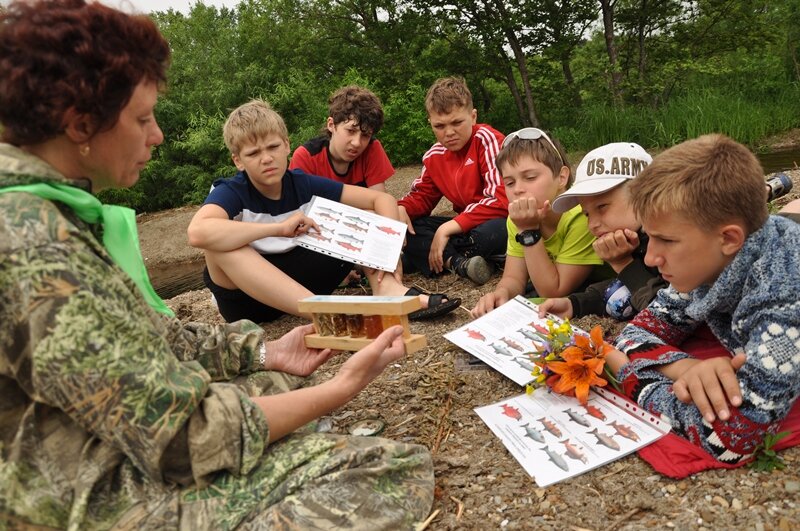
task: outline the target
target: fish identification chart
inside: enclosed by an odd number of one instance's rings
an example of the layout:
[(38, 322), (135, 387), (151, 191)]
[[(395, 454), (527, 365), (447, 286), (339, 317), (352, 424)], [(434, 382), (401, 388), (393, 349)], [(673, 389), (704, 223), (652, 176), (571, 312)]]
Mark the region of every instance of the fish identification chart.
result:
[(587, 404), (583, 407), (576, 398), (551, 392), (545, 387), (539, 387), (530, 395), (524, 394), (475, 409), (475, 411), (541, 488), (588, 471), (620, 458), (659, 439), (670, 431), (670, 425), (665, 421), (642, 409), (627, 399), (601, 388), (592, 388)]
[(314, 196), (308, 206), (306, 215), (314, 220), (320, 228), (320, 232), (310, 232), (294, 239), (299, 245), (314, 251), (330, 255), (345, 261), (389, 272), (396, 270), (407, 227), (405, 223), (323, 198)]
[[(519, 385), (524, 385), (534, 380), (531, 371), (535, 368), (527, 353), (535, 352), (537, 346), (544, 344), (544, 340), (537, 333), (547, 334), (547, 319), (560, 323), (561, 319), (550, 314), (545, 320), (538, 317), (538, 306), (521, 296), (517, 296), (494, 310), (464, 326), (444, 335), (445, 338), (475, 356)], [(573, 329), (580, 333), (580, 329)]]

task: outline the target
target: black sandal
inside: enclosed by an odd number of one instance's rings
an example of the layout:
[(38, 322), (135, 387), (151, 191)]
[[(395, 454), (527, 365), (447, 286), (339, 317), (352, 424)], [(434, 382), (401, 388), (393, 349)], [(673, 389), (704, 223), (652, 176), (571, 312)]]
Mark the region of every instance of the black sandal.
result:
[(418, 310), (409, 314), (409, 319), (414, 321), (431, 319), (445, 315), (451, 312), (461, 305), (461, 298), (452, 299), (445, 294), (440, 293), (434, 294), (429, 294), (412, 287), (404, 294), (407, 296), (413, 296), (426, 295), (429, 297), (428, 304), (428, 308)]

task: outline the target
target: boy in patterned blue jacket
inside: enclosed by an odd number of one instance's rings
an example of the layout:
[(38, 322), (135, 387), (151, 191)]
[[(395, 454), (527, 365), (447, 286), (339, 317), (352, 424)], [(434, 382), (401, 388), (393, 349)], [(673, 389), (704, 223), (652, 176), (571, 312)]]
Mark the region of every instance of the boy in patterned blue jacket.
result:
[[(743, 146), (722, 135), (709, 135), (682, 143), (662, 153), (630, 184), (631, 204), (649, 238), (645, 264), (656, 267), (670, 286), (660, 291), (655, 300), (623, 329), (607, 362), (622, 384), (624, 393), (649, 410), (669, 417), (675, 432), (705, 449), (721, 462), (734, 464), (749, 458), (767, 433), (775, 433), (800, 394), (800, 225), (785, 217), (768, 215), (762, 168), (754, 155)], [(701, 327), (706, 325), (728, 354), (700, 361), (680, 347)]]

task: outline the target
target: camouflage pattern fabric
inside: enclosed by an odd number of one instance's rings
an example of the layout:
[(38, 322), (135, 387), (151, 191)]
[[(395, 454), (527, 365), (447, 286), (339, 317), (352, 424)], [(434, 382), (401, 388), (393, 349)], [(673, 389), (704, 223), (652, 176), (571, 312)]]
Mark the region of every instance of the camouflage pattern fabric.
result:
[[(0, 497), (0, 528), (142, 529), (323, 528), (404, 529), (425, 518), (432, 505), (433, 475), (430, 454), (422, 447), (380, 439), (297, 433), (268, 446), (269, 429), (262, 411), (248, 398), (249, 394), (283, 392), (298, 385), (303, 379), (259, 370), (256, 352), (265, 332), (249, 321), (213, 326), (196, 323), (187, 325), (155, 313), (144, 301), (134, 283), (113, 262), (97, 239), (99, 228), (85, 224), (66, 207), (26, 193), (0, 193)], [(0, 186), (52, 181), (73, 184), (45, 163), (11, 146), (0, 144)]]

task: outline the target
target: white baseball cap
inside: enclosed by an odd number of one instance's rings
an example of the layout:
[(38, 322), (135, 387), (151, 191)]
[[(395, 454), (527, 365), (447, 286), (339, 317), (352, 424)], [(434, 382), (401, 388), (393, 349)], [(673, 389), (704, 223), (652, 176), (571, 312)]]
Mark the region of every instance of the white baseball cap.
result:
[(573, 186), (554, 200), (552, 206), (553, 210), (557, 212), (565, 212), (575, 207), (580, 197), (596, 195), (603, 193), (636, 176), (652, 162), (652, 158), (642, 147), (635, 143), (623, 142), (617, 142), (604, 145), (593, 150), (586, 155), (577, 167), (575, 180)]

